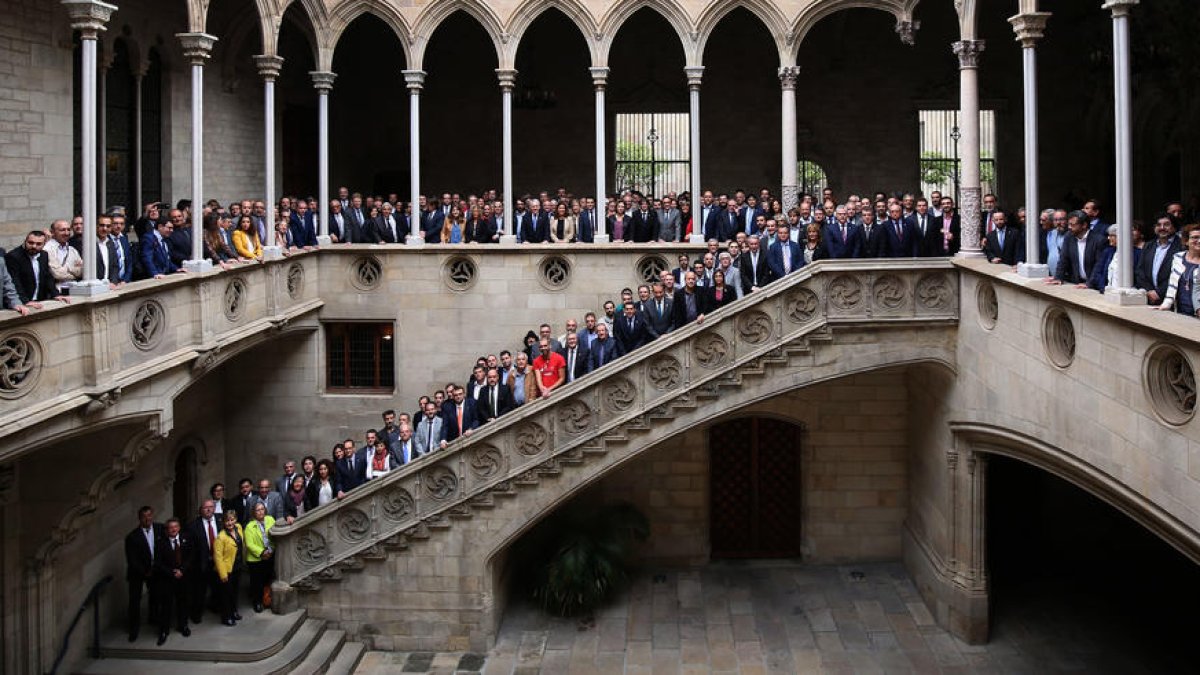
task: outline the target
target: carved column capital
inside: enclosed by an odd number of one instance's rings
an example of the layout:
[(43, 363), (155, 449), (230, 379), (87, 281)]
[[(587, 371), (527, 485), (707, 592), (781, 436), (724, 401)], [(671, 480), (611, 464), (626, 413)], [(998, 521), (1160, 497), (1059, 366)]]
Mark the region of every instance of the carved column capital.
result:
[(62, 0), (62, 4), (67, 11), (71, 21), (72, 28), (81, 32), (83, 39), (95, 40), (99, 32), (106, 30), (106, 24), (110, 19), (113, 12), (117, 10), (117, 6), (96, 0)]
[(175, 35), (180, 41), (185, 58), (193, 65), (202, 65), (211, 55), (212, 48), (217, 40), (216, 36), (200, 32), (180, 33)]
[(1113, 18), (1128, 16), (1135, 5), (1140, 4), (1140, 0), (1107, 0), (1101, 8), (1110, 10)]
[(1044, 35), (1044, 31), (1050, 16), (1049, 12), (1028, 12), (1012, 16), (1008, 21), (1013, 27), (1017, 41), (1021, 43), (1024, 48), (1033, 48)]
[(702, 66), (689, 66), (684, 69), (688, 84), (689, 90), (694, 90), (699, 89), (705, 68)]
[(915, 38), (916, 32), (920, 29), (921, 23), (919, 20), (913, 20), (900, 20), (896, 22), (895, 31), (904, 45), (915, 45)]
[(426, 71), (420, 70), (404, 70), (403, 75), (406, 83), (406, 87), (412, 92), (419, 92), (423, 87), (426, 75)]
[(610, 71), (609, 67), (590, 67), (589, 71), (592, 77), (594, 89), (601, 90), (605, 88)]
[(781, 82), (781, 86), (783, 90), (794, 90), (800, 71), (800, 66), (787, 66), (778, 68), (778, 76)]
[(332, 89), (337, 76), (336, 73), (329, 71), (310, 71), (310, 76), (313, 82), (313, 86), (320, 93), (326, 94)]
[(502, 92), (511, 92), (515, 87), (515, 81), (518, 71), (514, 69), (496, 69), (496, 72)]
[(958, 56), (960, 64), (960, 69), (973, 69), (978, 67), (979, 56), (985, 50), (985, 42), (982, 40), (960, 40), (952, 44), (953, 52)]
[(253, 56), (259, 75), (265, 80), (273, 80), (277, 79), (281, 71), (284, 61), (283, 57), (275, 55), (263, 54)]

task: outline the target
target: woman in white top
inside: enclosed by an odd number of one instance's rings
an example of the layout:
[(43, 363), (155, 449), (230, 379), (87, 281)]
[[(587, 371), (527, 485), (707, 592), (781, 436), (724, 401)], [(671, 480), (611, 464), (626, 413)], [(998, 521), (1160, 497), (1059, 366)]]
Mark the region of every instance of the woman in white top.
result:
[(328, 459), (323, 459), (318, 462), (315, 476), (308, 484), (305, 495), (304, 506), (305, 513), (330, 502), (338, 497), (340, 490), (336, 478), (336, 474), (332, 461)]

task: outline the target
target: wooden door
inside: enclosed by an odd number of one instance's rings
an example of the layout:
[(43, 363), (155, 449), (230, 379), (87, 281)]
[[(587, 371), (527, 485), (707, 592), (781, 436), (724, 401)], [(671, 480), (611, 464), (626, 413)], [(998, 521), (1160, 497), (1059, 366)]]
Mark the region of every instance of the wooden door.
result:
[(710, 532), (713, 558), (745, 558), (793, 557), (799, 554), (800, 532), (800, 427), (783, 421), (765, 418), (741, 418), (711, 427), (709, 441), (710, 463)]

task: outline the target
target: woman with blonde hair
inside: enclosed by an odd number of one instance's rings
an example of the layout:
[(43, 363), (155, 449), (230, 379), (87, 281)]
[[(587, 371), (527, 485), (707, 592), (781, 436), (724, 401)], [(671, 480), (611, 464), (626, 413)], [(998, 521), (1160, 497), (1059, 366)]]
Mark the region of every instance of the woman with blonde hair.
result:
[(222, 619), (225, 626), (235, 626), (237, 621), (243, 619), (237, 610), (237, 591), (241, 574), (245, 566), (245, 557), (244, 534), (241, 526), (237, 521), (237, 513), (231, 510), (224, 512), (223, 528), (217, 537), (213, 545), (214, 566), (220, 582), (220, 595)]

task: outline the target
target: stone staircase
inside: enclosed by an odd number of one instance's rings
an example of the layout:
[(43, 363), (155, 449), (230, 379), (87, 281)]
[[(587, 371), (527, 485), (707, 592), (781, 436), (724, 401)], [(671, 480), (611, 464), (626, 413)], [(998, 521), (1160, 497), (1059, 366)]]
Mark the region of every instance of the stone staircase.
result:
[(354, 672), (365, 650), (363, 643), (347, 641), (346, 631), (330, 628), (326, 621), (309, 617), (307, 611), (300, 610), (282, 615), (245, 613), (246, 619), (236, 627), (226, 627), (210, 615), (205, 623), (193, 626), (191, 637), (185, 638), (174, 631), (164, 646), (156, 646), (156, 630), (147, 626), (138, 641), (128, 644), (123, 630), (115, 628), (105, 633), (101, 641), (101, 658), (91, 660), (75, 672), (90, 674), (151, 675), (182, 671), (190, 674), (252, 672), (256, 675), (272, 675), (290, 673), (305, 675), (328, 673), (332, 675), (348, 675)]
[[(823, 347), (836, 343), (839, 332), (863, 328), (910, 330), (958, 322), (958, 284), (950, 262), (929, 259), (861, 262), (822, 261), (695, 323), (560, 389), (551, 400), (532, 403), (454, 443), (305, 516), (290, 527), (276, 528), (278, 593), (284, 608), (311, 604), (293, 591), (311, 595), (376, 561), (411, 552), (460, 524), (507, 504), (520, 504), (519, 509), (503, 509), (508, 520), (515, 511), (526, 523), (536, 520), (565, 494), (662, 439), (721, 414), (723, 402), (752, 386), (815, 364)], [(556, 488), (548, 489), (546, 481), (560, 479)], [(432, 555), (441, 555), (443, 546), (437, 544)], [(379, 575), (396, 574), (380, 567)]]

